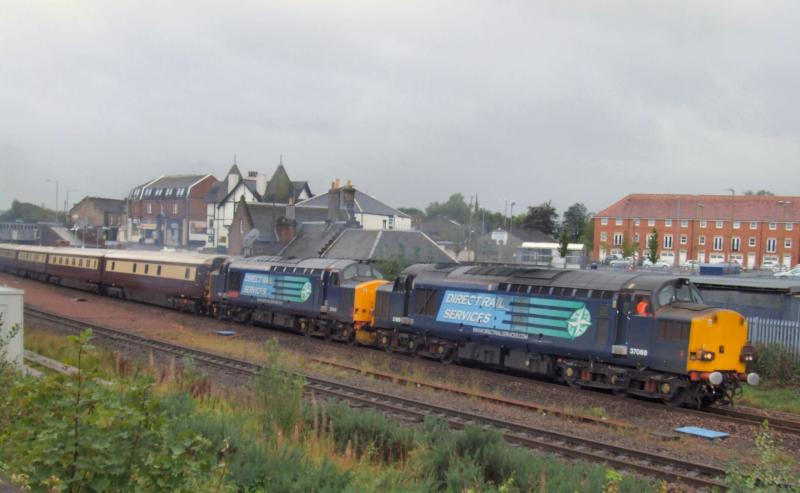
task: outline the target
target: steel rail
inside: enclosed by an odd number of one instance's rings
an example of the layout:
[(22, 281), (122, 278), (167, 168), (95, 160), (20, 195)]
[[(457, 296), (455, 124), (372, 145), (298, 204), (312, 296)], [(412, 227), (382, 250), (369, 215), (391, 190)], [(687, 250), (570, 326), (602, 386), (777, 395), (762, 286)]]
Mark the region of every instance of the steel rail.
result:
[[(652, 477), (685, 484), (696, 488), (715, 489), (724, 489), (725, 470), (663, 455), (589, 439), (565, 433), (515, 423), (478, 414), (460, 411), (416, 400), (404, 398), (312, 376), (297, 374), (305, 379), (305, 391), (326, 396), (362, 407), (369, 407), (411, 421), (421, 421), (427, 416), (432, 415), (442, 417), (452, 428), (460, 429), (469, 424), (488, 426), (499, 430), (507, 442), (529, 448), (553, 452), (563, 456), (608, 464), (620, 469), (633, 471)], [(27, 306), (25, 312), (27, 317), (42, 320), (65, 327), (72, 331), (78, 331), (89, 328), (97, 335), (123, 343), (146, 347), (177, 356), (189, 356), (201, 363), (211, 365), (226, 371), (252, 376), (258, 374), (262, 367), (256, 363), (236, 358), (207, 352), (65, 317)]]

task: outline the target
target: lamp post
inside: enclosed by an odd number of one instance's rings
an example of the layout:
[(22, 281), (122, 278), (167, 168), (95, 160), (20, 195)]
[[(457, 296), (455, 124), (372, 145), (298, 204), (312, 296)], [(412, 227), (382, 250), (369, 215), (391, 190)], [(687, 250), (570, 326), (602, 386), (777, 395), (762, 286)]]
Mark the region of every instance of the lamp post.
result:
[(64, 206), (65, 222), (68, 227), (69, 225), (69, 219), (68, 215), (69, 209), (69, 196), (70, 192), (76, 192), (79, 190), (77, 189), (67, 189), (66, 192), (66, 196), (64, 204)]
[[(696, 232), (694, 240), (696, 247), (696, 256), (698, 263), (702, 263), (705, 259), (700, 259), (699, 251), (700, 223), (702, 221), (702, 211), (704, 207), (704, 203), (696, 203), (696, 209), (695, 214)], [(701, 213), (698, 215), (698, 209)]]
[[(784, 232), (786, 232), (786, 207), (791, 204), (791, 201), (780, 200), (776, 203), (781, 207), (782, 211), (782, 222), (784, 226)], [(791, 262), (790, 260), (790, 265), (784, 267), (791, 267)], [(781, 259), (781, 264), (783, 264), (783, 262)], [(784, 244), (785, 246), (785, 242), (784, 240)]]
[(54, 211), (56, 215), (56, 221), (54, 222), (58, 223), (59, 200), (59, 180), (51, 179), (46, 179), (46, 183), (49, 183), (54, 182), (55, 184), (55, 204)]
[(509, 230), (509, 236), (513, 230), (513, 210), (515, 204), (516, 204), (513, 200), (510, 204), (510, 211)]
[(727, 261), (730, 262), (730, 256), (732, 252), (733, 225), (735, 214), (735, 189), (729, 188), (725, 190), (731, 192), (731, 201), (730, 224), (730, 234), (728, 250)]

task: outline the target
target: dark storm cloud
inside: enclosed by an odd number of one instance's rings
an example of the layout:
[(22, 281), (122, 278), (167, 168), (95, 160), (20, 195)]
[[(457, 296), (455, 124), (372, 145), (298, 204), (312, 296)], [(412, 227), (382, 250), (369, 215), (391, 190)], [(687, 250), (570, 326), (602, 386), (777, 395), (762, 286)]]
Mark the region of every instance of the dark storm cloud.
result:
[(456, 192), (479, 194), (485, 206), (501, 210), (505, 198), (524, 205), (552, 199), (561, 209), (580, 199), (596, 210), (628, 192), (719, 193), (725, 188), (765, 188), (789, 194), (800, 176), (796, 87), (800, 77), (796, 56), (798, 11), (794, 3), (704, 2), (574, 2), (242, 2), (0, 2), (0, 209), (14, 198), (53, 205), (53, 177), (78, 195), (124, 196), (132, 187), (162, 173), (211, 172), (221, 177), (236, 152), (242, 168), (271, 172), (282, 153), (292, 178), (309, 180), (318, 193), (335, 177), (345, 179), (393, 204), (422, 206)]

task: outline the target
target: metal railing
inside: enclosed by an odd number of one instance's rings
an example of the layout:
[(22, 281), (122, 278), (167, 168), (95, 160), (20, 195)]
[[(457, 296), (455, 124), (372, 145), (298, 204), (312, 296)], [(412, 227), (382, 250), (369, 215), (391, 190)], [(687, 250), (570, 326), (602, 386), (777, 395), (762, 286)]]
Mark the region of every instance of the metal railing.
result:
[(795, 360), (800, 361), (800, 322), (796, 321), (756, 317), (748, 318), (749, 330), (749, 338), (752, 343), (777, 343), (791, 351), (794, 356)]

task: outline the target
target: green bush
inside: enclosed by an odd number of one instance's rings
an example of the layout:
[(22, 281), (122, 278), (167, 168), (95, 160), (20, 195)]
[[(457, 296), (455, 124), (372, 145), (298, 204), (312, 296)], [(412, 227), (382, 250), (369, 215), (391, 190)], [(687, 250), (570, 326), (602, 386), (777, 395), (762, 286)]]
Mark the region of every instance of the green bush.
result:
[(737, 464), (729, 468), (726, 478), (729, 489), (732, 493), (758, 493), (800, 491), (800, 483), (793, 471), (794, 461), (775, 441), (770, 431), (767, 421), (763, 422), (761, 430), (755, 437), (755, 448), (758, 453), (758, 460), (755, 464), (744, 466)]
[[(372, 460), (376, 459), (385, 462), (404, 461), (414, 446), (414, 432), (411, 428), (400, 427), (381, 414), (371, 410), (355, 412), (349, 406), (332, 403), (327, 406), (327, 418), (334, 423), (334, 431), (333, 436), (335, 445), (338, 452), (342, 453), (349, 447), (354, 454), (359, 457), (366, 455)], [(317, 422), (322, 418), (318, 415)]]
[(756, 359), (751, 366), (751, 369), (756, 372), (764, 379), (766, 384), (785, 385), (793, 385), (800, 384), (800, 362), (796, 361), (791, 351), (783, 345), (776, 343), (768, 344), (756, 344)]
[(265, 434), (270, 435), (277, 429), (281, 430), (284, 434), (291, 434), (303, 414), (303, 388), (305, 383), (303, 378), (294, 374), (281, 358), (276, 339), (272, 339), (267, 344), (267, 362), (255, 380), (255, 390), (256, 406), (261, 415), (262, 425)]
[(37, 491), (209, 491), (204, 485), (212, 483), (215, 461), (208, 441), (197, 435), (185, 433), (171, 434), (167, 433), (166, 416), (158, 407), (158, 402), (151, 394), (151, 382), (139, 380), (114, 386), (101, 384), (83, 365), (85, 355), (93, 349), (89, 344), (92, 332), (86, 331), (80, 336), (69, 337), (76, 349), (78, 372), (75, 376), (51, 375), (38, 379), (17, 375), (13, 384), (2, 393), (0, 404), (4, 411), (0, 417), (0, 468), (26, 486)]

